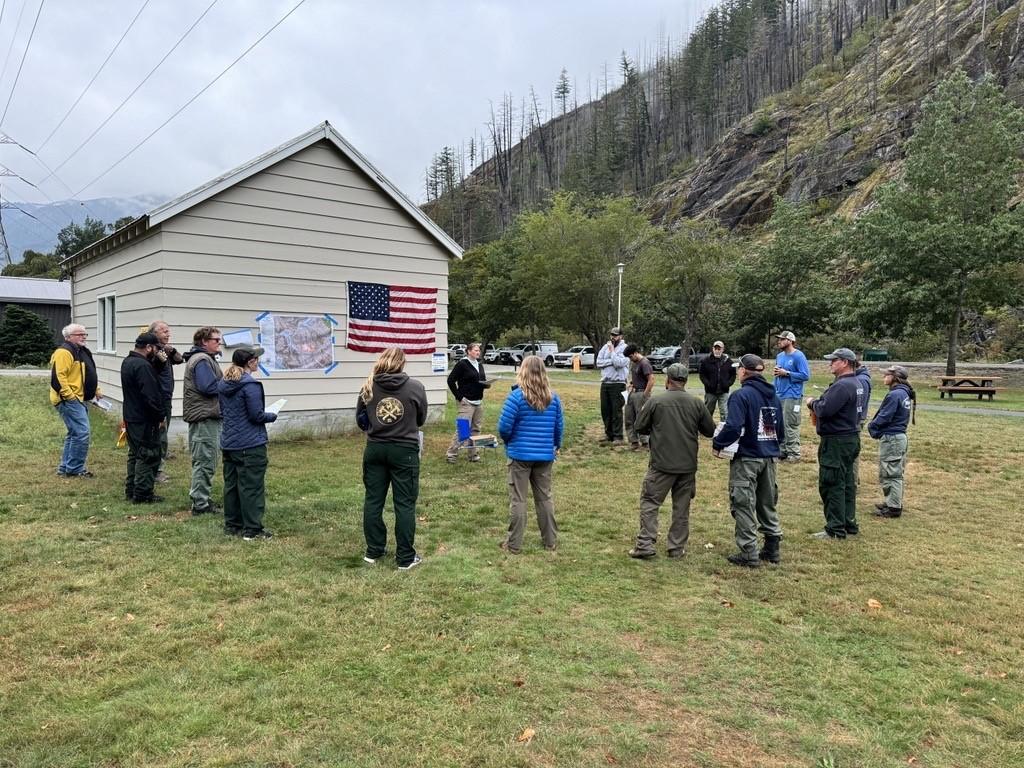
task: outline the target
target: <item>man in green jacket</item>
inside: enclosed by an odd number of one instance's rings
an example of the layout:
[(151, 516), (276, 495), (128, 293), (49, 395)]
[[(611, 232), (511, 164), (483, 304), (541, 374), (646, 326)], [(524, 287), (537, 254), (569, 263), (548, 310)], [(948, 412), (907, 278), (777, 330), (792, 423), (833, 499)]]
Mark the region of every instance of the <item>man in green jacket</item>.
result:
[(672, 492), (672, 520), (668, 535), (667, 555), (674, 558), (685, 555), (689, 531), (689, 506), (695, 492), (699, 433), (709, 438), (714, 435), (715, 423), (703, 402), (684, 391), (689, 369), (685, 363), (675, 363), (666, 368), (666, 389), (645, 403), (635, 426), (638, 433), (650, 436), (650, 453), (649, 468), (642, 484), (640, 504), (640, 528), (634, 548), (629, 551), (629, 556), (638, 559), (650, 559), (657, 555), (654, 546), (657, 539), (659, 509), (668, 493)]

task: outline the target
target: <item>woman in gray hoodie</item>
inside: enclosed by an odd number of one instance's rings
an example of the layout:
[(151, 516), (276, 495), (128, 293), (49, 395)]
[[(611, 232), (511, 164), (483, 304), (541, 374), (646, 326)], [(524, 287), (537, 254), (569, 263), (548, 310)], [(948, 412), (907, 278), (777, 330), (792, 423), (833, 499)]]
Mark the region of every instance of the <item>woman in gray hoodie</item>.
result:
[(408, 570), (422, 562), (414, 547), (419, 473), (419, 428), (424, 424), (427, 413), (427, 400), (424, 386), (403, 372), (407, 357), (400, 348), (390, 348), (382, 352), (362, 387), (357, 402), (356, 413), (357, 425), (368, 435), (363, 457), (363, 479), (365, 490), (363, 520), (366, 545), (364, 561), (372, 566), (385, 554), (387, 531), (383, 518), (383, 508), (390, 485), (395, 513), (396, 561), (400, 570)]

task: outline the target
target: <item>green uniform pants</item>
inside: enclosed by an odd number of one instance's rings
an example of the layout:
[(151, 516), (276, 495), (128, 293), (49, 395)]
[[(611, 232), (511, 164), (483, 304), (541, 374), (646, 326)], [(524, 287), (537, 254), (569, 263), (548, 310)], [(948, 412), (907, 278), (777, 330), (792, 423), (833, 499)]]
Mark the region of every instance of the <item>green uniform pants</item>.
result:
[(543, 545), (548, 550), (556, 549), (558, 529), (554, 514), (554, 508), (552, 488), (552, 461), (522, 461), (511, 459), (508, 462), (508, 480), (510, 503), (510, 520), (506, 545), (510, 552), (519, 552), (522, 546), (526, 524), (527, 510), (527, 491), (532, 489), (535, 511)]
[(162, 472), (165, 468), (166, 460), (169, 450), (168, 432), (172, 409), (172, 402), (164, 401), (164, 426), (160, 427), (159, 436), (161, 455), (161, 459), (158, 471)]
[(189, 424), (188, 440), (191, 459), (191, 476), (190, 495), (193, 510), (207, 510), (211, 505), (212, 483), (216, 468), (222, 422), (217, 418), (203, 420)]
[(818, 453), (819, 471), (819, 492), (824, 508), (826, 533), (836, 538), (840, 538), (859, 533), (859, 528), (856, 519), (856, 485), (853, 468), (858, 459), (860, 451), (860, 436), (856, 434), (845, 436), (821, 436)]
[(781, 537), (782, 532), (776, 507), (778, 496), (776, 473), (776, 459), (770, 458), (736, 457), (731, 460), (729, 479), (730, 510), (735, 522), (735, 538), (738, 549), (749, 560), (757, 560), (758, 531), (764, 536)]
[(365, 490), (363, 521), (367, 557), (376, 559), (384, 555), (387, 541), (387, 529), (383, 519), (383, 510), (390, 485), (395, 515), (396, 562), (400, 567), (410, 564), (417, 554), (414, 546), (416, 523), (416, 503), (418, 495), (420, 466), (417, 446), (400, 443), (368, 442), (363, 454), (363, 479)]
[(635, 430), (634, 426), (645, 403), (649, 400), (649, 396), (643, 392), (637, 392), (635, 391), (630, 393), (625, 406), (624, 415), (624, 426), (626, 434), (631, 444), (647, 444), (650, 438), (645, 435), (639, 435)]
[(241, 531), (243, 535), (260, 533), (263, 529), (262, 522), (265, 510), (265, 478), (268, 461), (266, 444), (256, 447), (239, 450), (223, 450), (224, 497), (224, 510), (225, 530), (229, 532)]
[(150, 499), (153, 495), (155, 479), (160, 463), (160, 437), (158, 424), (126, 422), (126, 430), (128, 453), (125, 492), (126, 498), (141, 501)]
[(610, 441), (623, 439), (623, 409), (624, 403), (622, 395), (626, 388), (625, 382), (602, 382), (600, 388), (600, 404), (606, 439)]
[(704, 403), (712, 417), (714, 417), (716, 406), (718, 411), (720, 421), (725, 421), (727, 417), (727, 401), (729, 396), (728, 392), (719, 394), (705, 393), (704, 398)]
[(654, 553), (658, 532), (658, 518), (660, 507), (671, 490), (672, 496), (672, 517), (667, 540), (667, 549), (669, 553), (685, 553), (689, 532), (689, 511), (691, 499), (695, 496), (695, 473), (678, 474), (662, 472), (649, 467), (642, 484), (640, 503), (640, 530), (636, 539), (635, 550), (640, 553)]
[(783, 412), (785, 435), (783, 444), (780, 446), (783, 458), (799, 459), (801, 450), (800, 432), (801, 412), (801, 401), (797, 399), (782, 399), (781, 403)]
[(908, 436), (904, 434), (883, 435), (880, 439), (879, 446), (879, 481), (882, 491), (885, 495), (885, 503), (888, 507), (896, 509), (903, 509), (904, 473), (908, 449)]

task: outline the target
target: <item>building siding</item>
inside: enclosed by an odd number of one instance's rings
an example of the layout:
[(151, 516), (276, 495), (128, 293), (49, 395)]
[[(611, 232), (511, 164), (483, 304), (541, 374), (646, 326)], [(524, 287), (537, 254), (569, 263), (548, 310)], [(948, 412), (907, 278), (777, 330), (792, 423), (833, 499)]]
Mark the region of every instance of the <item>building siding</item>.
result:
[[(292, 372), (274, 371), (264, 381), (268, 399), (289, 398), (282, 420), (290, 414), (309, 421), (312, 411), (352, 411), (358, 391), (377, 356), (349, 351), (345, 348), (348, 280), (438, 288), (436, 343), (440, 351), (447, 345), (448, 269), (449, 253), (329, 142), (315, 144), (161, 223), (155, 234), (76, 269), (73, 305), (76, 321), (84, 323), (95, 340), (96, 298), (114, 289), (118, 300), (118, 355), (96, 354), (103, 390), (120, 403), (119, 366), (141, 326), (161, 317), (172, 327), (172, 342), (181, 350), (188, 349), (195, 328), (213, 324), (225, 332), (247, 329), (258, 333), (257, 315), (266, 311), (284, 315), (329, 313), (337, 322), (334, 350), (337, 366), (326, 376), (323, 371)], [(409, 361), (407, 372), (424, 383), (433, 413), (442, 410), (446, 399), (445, 374), (432, 374), (429, 356), (417, 356)], [(176, 367), (175, 415), (180, 415), (182, 365)], [(346, 426), (352, 421), (343, 414), (331, 419)]]

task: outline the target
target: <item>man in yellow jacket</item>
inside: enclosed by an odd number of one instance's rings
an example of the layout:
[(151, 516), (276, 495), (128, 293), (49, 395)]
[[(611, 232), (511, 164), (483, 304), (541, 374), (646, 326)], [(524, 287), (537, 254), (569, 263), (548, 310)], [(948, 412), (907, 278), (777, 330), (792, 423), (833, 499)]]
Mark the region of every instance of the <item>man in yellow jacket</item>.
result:
[(67, 428), (67, 433), (57, 475), (69, 478), (90, 478), (94, 475), (86, 469), (86, 461), (91, 437), (89, 420), (86, 403), (95, 400), (100, 394), (97, 384), (97, 375), (91, 352), (85, 345), (87, 334), (83, 325), (71, 324), (63, 329), (62, 334), (65, 340), (54, 352), (50, 359), (51, 375), (50, 401), (57, 409)]

